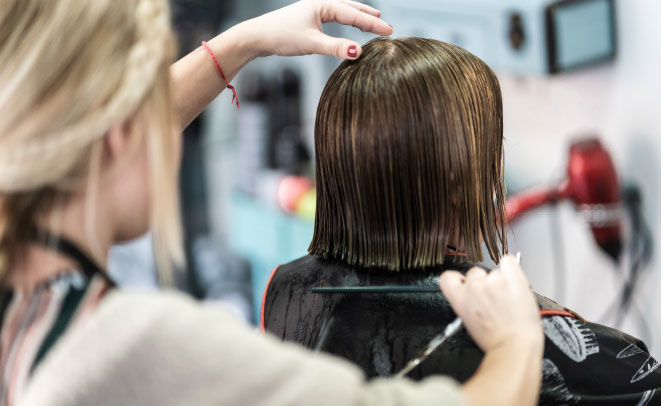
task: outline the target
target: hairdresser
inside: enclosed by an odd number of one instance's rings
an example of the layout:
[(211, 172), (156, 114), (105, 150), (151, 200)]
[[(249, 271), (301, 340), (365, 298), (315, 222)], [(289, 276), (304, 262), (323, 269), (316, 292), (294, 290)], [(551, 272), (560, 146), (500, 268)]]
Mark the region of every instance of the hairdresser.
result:
[(533, 297), (520, 267), (508, 256), (490, 275), (475, 269), (465, 276), (447, 271), (439, 283), (472, 336), (486, 354), (478, 373), (461, 387), (449, 378), (431, 377), (417, 384), (403, 379), (378, 379), (367, 382), (360, 370), (344, 361), (278, 342), (233, 319), (226, 311), (202, 306), (178, 293), (133, 293), (119, 290), (105, 272), (110, 246), (153, 230), (160, 272), (166, 281), (173, 264), (182, 265), (177, 189), (182, 130), (222, 91), (245, 64), (256, 57), (321, 53), (347, 59), (360, 58), (361, 46), (350, 40), (328, 37), (321, 32), (321, 23), (335, 21), (381, 35), (390, 35), (393, 29), (379, 18), (379, 11), (353, 1), (303, 1), (242, 23), (210, 40), (173, 65), (174, 43), (166, 0), (1, 0), (0, 17), (0, 405), (124, 405), (129, 404), (188, 405), (313, 404), (346, 405), (434, 404), (443, 405), (533, 405), (539, 391), (543, 337)]

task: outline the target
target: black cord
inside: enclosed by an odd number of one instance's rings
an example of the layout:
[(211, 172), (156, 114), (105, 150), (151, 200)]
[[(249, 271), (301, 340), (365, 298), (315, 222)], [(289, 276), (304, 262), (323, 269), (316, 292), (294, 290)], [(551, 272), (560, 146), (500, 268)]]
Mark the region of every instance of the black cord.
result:
[(596, 319), (597, 323), (602, 324), (606, 324), (609, 318), (609, 315), (613, 314), (617, 309), (621, 301), (619, 293), (615, 298), (608, 306), (606, 310), (601, 316)]
[(645, 316), (646, 316), (637, 305), (633, 302), (633, 309), (635, 312), (638, 319), (639, 328), (641, 332), (642, 337), (640, 337), (641, 340), (649, 345), (650, 345), (653, 337), (652, 331), (648, 322)]
[(552, 251), (554, 255), (552, 254), (554, 270), (554, 300), (559, 303), (564, 303), (564, 299), (566, 286), (566, 265), (564, 249), (562, 241), (562, 233), (560, 221), (558, 213), (558, 203), (553, 203), (551, 210), (550, 218), (551, 226), (551, 237)]
[(96, 264), (92, 257), (83, 252), (74, 242), (60, 235), (54, 234), (46, 230), (34, 230), (32, 241), (40, 245), (44, 248), (52, 250), (70, 258), (78, 263), (83, 273), (90, 279), (98, 275), (107, 281), (113, 288), (115, 284), (103, 268)]
[[(641, 274), (645, 267), (649, 262), (652, 255), (652, 239), (651, 232), (645, 221), (642, 213), (641, 194), (638, 186), (627, 186), (623, 192), (623, 201), (629, 215), (629, 219), (631, 224), (631, 240), (629, 250), (631, 254), (631, 266), (627, 281), (624, 286), (620, 295), (619, 305), (619, 310), (615, 320), (615, 325), (619, 327), (630, 308), (633, 301), (635, 291)], [(649, 329), (646, 322), (645, 327)]]
[(624, 245), (629, 257), (630, 266), (628, 274), (624, 275), (623, 287), (604, 313), (597, 321), (604, 324), (614, 312), (614, 327), (620, 328), (626, 316), (632, 309), (635, 314), (641, 333), (645, 335), (644, 339), (652, 339), (651, 329), (643, 313), (634, 301), (636, 289), (641, 276), (652, 255), (653, 241), (650, 229), (645, 222), (642, 212), (642, 200), (640, 191), (637, 186), (632, 185), (623, 189), (623, 205), (627, 213), (627, 217), (631, 226), (630, 239), (629, 243)]

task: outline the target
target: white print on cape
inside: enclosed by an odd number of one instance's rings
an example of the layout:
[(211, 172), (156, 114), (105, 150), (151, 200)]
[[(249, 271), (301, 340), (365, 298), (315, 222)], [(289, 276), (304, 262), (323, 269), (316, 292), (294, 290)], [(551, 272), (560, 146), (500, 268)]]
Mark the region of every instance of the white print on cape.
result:
[(654, 395), (655, 391), (655, 389), (650, 389), (644, 393), (640, 400), (636, 405), (637, 406), (647, 406)]
[(655, 359), (649, 356), (643, 364), (635, 374), (631, 380), (631, 383), (633, 383), (641, 380), (647, 376), (660, 366), (660, 365)]
[(555, 364), (550, 359), (543, 359), (542, 372), (542, 389), (540, 395), (540, 404), (552, 403), (556, 405), (558, 401), (564, 404), (574, 403), (578, 400), (575, 396), (571, 394), (567, 386), (563, 377)]
[(625, 358), (644, 353), (644, 351), (638, 347), (633, 344), (631, 344), (625, 348), (617, 354), (616, 358), (619, 359)]
[(582, 362), (589, 356), (599, 352), (599, 347), (596, 336), (588, 327), (584, 322), (576, 319), (560, 316), (555, 316), (543, 319), (543, 324), (544, 332), (549, 339), (566, 355), (575, 362)]

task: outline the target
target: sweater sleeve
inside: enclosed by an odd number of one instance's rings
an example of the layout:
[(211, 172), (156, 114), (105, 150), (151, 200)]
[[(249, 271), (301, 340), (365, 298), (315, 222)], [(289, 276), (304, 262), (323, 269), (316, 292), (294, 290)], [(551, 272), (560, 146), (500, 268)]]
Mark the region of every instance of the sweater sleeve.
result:
[(92, 317), (70, 331), (61, 339), (38, 368), (19, 404), (28, 405), (77, 405), (84, 404), (107, 405), (146, 404), (171, 405), (382, 405), (462, 405), (459, 385), (449, 378), (433, 377), (418, 383), (403, 379), (376, 379), (368, 382), (360, 370), (347, 362), (327, 355), (311, 352), (292, 344), (282, 343), (243, 324), (218, 307), (201, 305), (179, 294), (169, 293), (154, 294), (117, 292), (108, 295)]

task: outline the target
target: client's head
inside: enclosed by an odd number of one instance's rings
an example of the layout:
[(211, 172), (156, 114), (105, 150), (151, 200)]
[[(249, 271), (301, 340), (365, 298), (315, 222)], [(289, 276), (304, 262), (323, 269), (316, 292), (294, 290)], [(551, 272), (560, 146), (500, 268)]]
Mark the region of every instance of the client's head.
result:
[(467, 253), (468, 260), (481, 261), (483, 241), (492, 259), (497, 262), (506, 248), (504, 208), (502, 100), (498, 80), (490, 68), (481, 60), (462, 48), (438, 41), (420, 38), (376, 39), (365, 45), (361, 59), (343, 62), (328, 80), (318, 106), (315, 128), (317, 204), (314, 235), (309, 252), (324, 258), (341, 260), (352, 265), (384, 267), (395, 270), (428, 267), (443, 264), (448, 245)]

